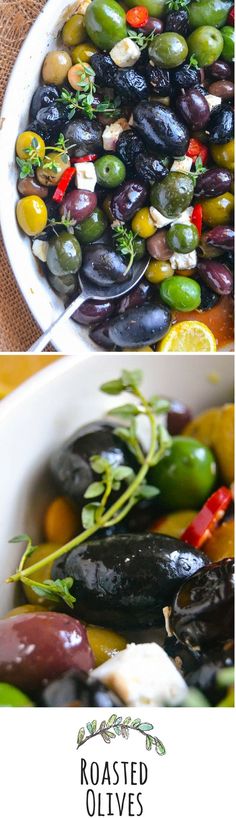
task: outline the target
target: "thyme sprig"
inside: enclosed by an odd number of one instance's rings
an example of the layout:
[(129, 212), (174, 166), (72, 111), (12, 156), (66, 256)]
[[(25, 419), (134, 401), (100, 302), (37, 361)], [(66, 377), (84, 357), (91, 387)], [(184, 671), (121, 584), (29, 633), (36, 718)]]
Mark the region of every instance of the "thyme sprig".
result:
[(195, 183), (200, 175), (206, 172), (207, 170), (206, 166), (203, 165), (202, 158), (199, 156), (198, 156), (195, 161), (195, 167), (194, 171), (190, 171), (189, 174), (189, 175)]
[(193, 53), (190, 58), (189, 63), (190, 66), (199, 69), (199, 64), (196, 55)]
[(132, 232), (132, 231), (122, 225), (119, 225), (112, 227), (115, 239), (115, 243), (120, 252), (124, 255), (129, 255), (129, 260), (126, 269), (126, 274), (130, 269), (134, 261), (136, 253), (135, 240), (138, 236)]
[[(112, 467), (105, 458), (95, 457), (91, 458), (91, 467), (100, 479), (91, 483), (85, 494), (85, 499), (94, 500), (85, 505), (82, 512), (82, 521), (85, 530), (53, 553), (25, 568), (25, 560), (29, 553), (24, 554), (19, 567), (15, 574), (9, 577), (6, 582), (22, 582), (38, 589), (41, 595), (53, 600), (61, 598), (72, 608), (74, 600), (70, 592), (74, 580), (69, 577), (64, 580), (55, 582), (49, 580), (42, 584), (30, 579), (31, 575), (53, 562), (87, 540), (100, 529), (108, 526), (115, 525), (123, 519), (141, 498), (152, 498), (158, 494), (158, 489), (154, 486), (148, 484), (147, 479), (149, 469), (160, 461), (171, 444), (171, 438), (163, 425), (156, 422), (156, 415), (167, 410), (169, 404), (156, 396), (147, 400), (141, 390), (142, 374), (140, 370), (129, 371), (124, 369), (119, 378), (103, 384), (101, 390), (105, 393), (111, 395), (117, 395), (127, 392), (135, 398), (135, 403), (124, 404), (115, 408), (108, 413), (126, 420), (127, 426), (118, 427), (115, 431), (118, 437), (123, 438), (131, 452), (135, 453), (140, 467), (136, 474), (128, 467)], [(138, 439), (136, 423), (138, 416), (145, 416), (149, 422), (150, 434), (150, 441), (147, 453), (143, 452)], [(119, 490), (124, 481), (124, 489), (110, 506), (108, 502), (111, 498), (111, 492)], [(26, 542), (26, 549), (33, 547), (27, 535), (20, 535), (17, 540)]]
[(61, 95), (60, 101), (66, 105), (69, 111), (68, 118), (72, 119), (76, 113), (77, 110), (81, 111), (88, 116), (89, 119), (93, 119), (96, 113), (105, 113), (109, 116), (119, 115), (121, 111), (120, 108), (121, 102), (119, 97), (117, 97), (113, 100), (106, 98), (95, 106), (93, 108), (94, 98), (94, 94), (96, 89), (94, 84), (94, 92), (89, 92), (89, 93), (78, 91), (74, 94), (63, 87)]
[(191, 1), (192, 0), (166, 0), (166, 4), (168, 11), (177, 11), (185, 9), (188, 6)]
[[(20, 169), (20, 178), (23, 179), (29, 176), (33, 177), (36, 168), (40, 167), (44, 170), (49, 169), (56, 173), (58, 170), (58, 166), (56, 162), (56, 157), (61, 158), (63, 162), (67, 163), (68, 159), (68, 150), (75, 146), (67, 144), (69, 140), (65, 140), (64, 135), (60, 133), (56, 144), (52, 146), (47, 146), (44, 158), (40, 158), (37, 152), (37, 149), (39, 145), (37, 138), (33, 137), (29, 147), (24, 149), (26, 155), (25, 159), (16, 158), (16, 162)], [(55, 152), (55, 160), (48, 156), (48, 152)]]
[(76, 224), (76, 220), (71, 217), (70, 211), (65, 208), (65, 212), (64, 213), (61, 217), (61, 219), (50, 218), (47, 223), (47, 227), (50, 226), (53, 230), (56, 235), (58, 235), (58, 231), (56, 229), (57, 225), (58, 226), (65, 228), (70, 234), (74, 234), (74, 228)]
[(128, 28), (127, 31), (128, 36), (135, 42), (140, 49), (141, 51), (148, 47), (156, 35), (156, 31), (154, 30), (150, 32), (151, 33), (146, 35), (144, 32), (140, 32), (133, 30), (135, 29)]

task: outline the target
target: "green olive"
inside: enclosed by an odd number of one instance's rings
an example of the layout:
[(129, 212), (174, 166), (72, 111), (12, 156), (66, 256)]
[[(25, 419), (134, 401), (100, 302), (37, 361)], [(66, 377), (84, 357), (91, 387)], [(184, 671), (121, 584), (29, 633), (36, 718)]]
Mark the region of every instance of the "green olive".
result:
[(210, 65), (218, 59), (222, 52), (224, 41), (220, 31), (212, 26), (201, 26), (192, 32), (188, 38), (188, 44), (190, 56), (194, 54), (200, 67)]
[(195, 0), (195, 2), (191, 2), (188, 7), (189, 21), (191, 29), (195, 29), (201, 26), (212, 26), (216, 28), (220, 28), (226, 24), (228, 13), (232, 5), (232, 0)]
[(97, 177), (97, 182), (106, 188), (114, 188), (118, 186), (125, 180), (126, 172), (126, 168), (123, 162), (119, 158), (114, 155), (107, 154), (99, 159), (95, 162), (95, 169)]
[(34, 705), (32, 701), (20, 690), (14, 686), (9, 684), (0, 682), (0, 707), (33, 707)]
[(174, 276), (163, 281), (160, 288), (160, 294), (162, 299), (170, 308), (185, 312), (194, 310), (199, 307), (201, 300), (201, 289), (198, 282), (188, 277), (175, 275)]
[(84, 23), (84, 15), (78, 14), (74, 14), (64, 25), (62, 31), (62, 37), (63, 43), (67, 46), (72, 47), (84, 42), (86, 39), (86, 31)]
[(47, 265), (51, 273), (55, 276), (62, 276), (66, 274), (76, 273), (80, 268), (82, 261), (82, 255), (80, 245), (78, 241), (74, 235), (70, 235), (67, 231), (63, 231), (60, 235), (50, 240), (47, 258)]
[(166, 32), (156, 36), (151, 43), (149, 50), (149, 55), (155, 64), (163, 68), (175, 68), (184, 62), (188, 54), (188, 48), (187, 43), (183, 36), (174, 32)]
[(157, 182), (152, 186), (151, 191), (150, 198), (152, 206), (158, 209), (162, 215), (168, 218), (177, 218), (191, 203), (194, 192), (194, 183), (191, 177), (180, 172), (170, 172), (161, 182)]
[(196, 249), (199, 243), (199, 233), (195, 225), (177, 223), (172, 225), (167, 234), (167, 241), (170, 248), (173, 252), (188, 253)]
[[(210, 449), (192, 438), (188, 437), (185, 438), (177, 436), (172, 438), (172, 446), (166, 453), (158, 465), (151, 469), (149, 473), (150, 477), (150, 482), (157, 487), (160, 491), (158, 502), (163, 510), (172, 511), (184, 509), (200, 508), (207, 499), (214, 489), (217, 475), (217, 468), (215, 459)], [(169, 283), (174, 279), (169, 279), (170, 280), (162, 283), (161, 287)]]
[(89, 63), (90, 59), (93, 55), (93, 54), (97, 53), (97, 50), (93, 44), (88, 42), (81, 43), (83, 44), (78, 45), (73, 49), (72, 54), (72, 60), (73, 64), (78, 64), (79, 61), (85, 62)]
[(43, 65), (42, 70), (42, 76), (44, 83), (49, 84), (61, 85), (66, 79), (68, 71), (72, 65), (72, 61), (70, 55), (66, 51), (60, 50), (53, 50), (46, 55)]
[(85, 17), (85, 25), (88, 36), (96, 46), (102, 50), (111, 50), (114, 45), (121, 40), (126, 37), (127, 33), (125, 12), (115, 0), (94, 0), (87, 6)]
[(217, 226), (221, 226), (229, 223), (233, 214), (234, 208), (234, 197), (229, 191), (219, 196), (200, 201), (202, 207), (203, 219), (205, 223), (212, 227)]
[(223, 59), (229, 61), (227, 62), (231, 62), (234, 60), (235, 40), (235, 34), (233, 26), (224, 26), (221, 31), (223, 38), (224, 43), (222, 53), (221, 55)]
[(83, 222), (77, 224), (75, 228), (75, 232), (76, 236), (82, 243), (87, 244), (94, 241), (98, 240), (103, 234), (108, 224), (107, 218), (104, 212), (100, 208), (96, 208), (90, 216), (86, 218)]
[[(145, 0), (145, 3), (143, 4), (147, 10), (150, 16), (158, 18), (162, 18), (166, 13), (167, 9), (166, 4), (166, 0)], [(130, 9), (136, 7), (138, 4), (137, 0), (125, 0), (125, 6)]]

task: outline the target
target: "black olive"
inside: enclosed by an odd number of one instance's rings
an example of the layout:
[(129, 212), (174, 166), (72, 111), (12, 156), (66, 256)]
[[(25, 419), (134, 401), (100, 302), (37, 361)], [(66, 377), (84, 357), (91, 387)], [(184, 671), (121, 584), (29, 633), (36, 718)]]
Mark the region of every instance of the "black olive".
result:
[(201, 289), (201, 301), (198, 310), (202, 312), (203, 311), (207, 311), (213, 308), (220, 300), (220, 296), (208, 287), (199, 276), (195, 275), (194, 278), (199, 284)]
[(134, 117), (134, 124), (144, 141), (150, 148), (162, 153), (166, 156), (183, 156), (186, 152), (189, 142), (189, 131), (187, 127), (176, 115), (171, 109), (158, 103), (154, 104), (147, 101), (141, 101), (134, 109), (133, 115)]
[(165, 651), (171, 659), (173, 659), (178, 669), (184, 676), (188, 673), (194, 671), (199, 668), (200, 661), (192, 652), (188, 650), (186, 646), (181, 644), (174, 636), (170, 637), (166, 637), (164, 642), (163, 647)]
[(194, 669), (191, 670), (186, 674), (185, 679), (189, 687), (194, 687), (200, 690), (206, 697), (212, 706), (216, 706), (225, 696), (227, 692), (227, 686), (223, 687), (217, 683), (217, 677), (219, 670), (225, 667), (229, 667), (233, 665), (233, 656), (226, 658), (223, 653), (215, 658), (210, 656), (204, 662)]
[(40, 696), (39, 702), (39, 706), (46, 707), (119, 707), (123, 706), (122, 700), (112, 691), (105, 685), (98, 680), (91, 678), (87, 673), (70, 670), (57, 679), (51, 682), (45, 687)]
[(125, 163), (126, 167), (130, 168), (135, 166), (135, 160), (139, 154), (141, 154), (145, 149), (144, 145), (140, 137), (131, 129), (121, 132), (116, 145), (116, 152), (119, 158)]
[(192, 577), (183, 583), (175, 598), (170, 618), (170, 626), (177, 638), (189, 647), (195, 650), (204, 652), (210, 648), (218, 647), (226, 641), (233, 638), (234, 624), (234, 560), (228, 558), (218, 562), (202, 568)]
[(96, 344), (103, 349), (107, 351), (114, 351), (116, 348), (114, 344), (109, 337), (108, 333), (109, 327), (109, 319), (102, 324), (91, 329), (89, 335), (90, 339)]
[(36, 90), (32, 98), (30, 108), (29, 115), (30, 119), (34, 119), (40, 109), (52, 104), (59, 98), (60, 94), (58, 87), (54, 85), (40, 85)]
[(171, 313), (169, 308), (160, 303), (154, 302), (148, 302), (140, 307), (128, 309), (123, 314), (116, 316), (109, 321), (109, 336), (115, 345), (123, 349), (125, 348), (134, 349), (148, 345), (152, 345), (165, 336), (169, 328), (171, 321)]
[(179, 9), (178, 11), (172, 11), (167, 14), (165, 22), (165, 31), (175, 32), (180, 34), (185, 37), (189, 34), (190, 30), (188, 11)]
[(37, 113), (36, 118), (36, 122), (43, 131), (45, 135), (53, 135), (55, 138), (65, 126), (65, 125), (68, 120), (68, 111), (66, 107), (61, 104), (57, 103), (53, 103), (40, 109)]
[(114, 86), (114, 80), (118, 70), (116, 65), (108, 54), (104, 54), (94, 53), (90, 59), (90, 63), (95, 73), (96, 79), (99, 85), (103, 86), (112, 87)]
[(171, 71), (171, 82), (175, 85), (182, 89), (187, 89), (194, 86), (194, 87), (198, 86), (201, 80), (201, 75), (199, 69), (195, 68), (188, 63), (185, 63)]
[(96, 243), (84, 247), (82, 271), (88, 281), (97, 286), (106, 287), (110, 288), (115, 283), (121, 283), (129, 280), (132, 276), (132, 267), (127, 272), (127, 261), (125, 256), (115, 250), (111, 245), (107, 246), (101, 243)]
[(163, 69), (157, 66), (154, 66), (149, 63), (146, 67), (146, 75), (152, 89), (154, 89), (155, 93), (160, 95), (164, 97), (169, 95), (170, 91), (170, 74), (167, 69)]
[(168, 170), (161, 161), (154, 156), (141, 153), (140, 152), (135, 161), (135, 167), (139, 175), (145, 182), (149, 183), (153, 183), (162, 179), (168, 174)]
[(207, 127), (208, 132), (209, 130), (209, 142), (215, 144), (224, 144), (228, 142), (233, 139), (234, 131), (234, 116), (232, 108), (228, 107), (227, 105), (223, 106), (219, 105), (212, 112)]
[(129, 451), (125, 443), (118, 438), (114, 433), (115, 424), (109, 423), (105, 423), (98, 421), (81, 427), (65, 445), (61, 447), (52, 455), (51, 462), (51, 471), (58, 487), (61, 492), (77, 502), (83, 501), (84, 493), (90, 483), (94, 481), (95, 477), (90, 464), (90, 458), (94, 455), (98, 455), (107, 459), (113, 466), (128, 465), (136, 469), (137, 465), (135, 458)]
[(97, 540), (76, 548), (68, 554), (54, 563), (52, 571), (53, 579), (71, 576), (74, 580), (72, 593), (76, 598), (74, 614), (82, 616), (86, 621), (123, 629), (145, 627), (164, 624), (162, 608), (171, 603), (174, 595), (186, 577), (191, 575), (204, 565), (208, 564), (208, 559), (203, 553), (174, 538), (158, 534), (142, 533), (144, 534), (125, 534), (115, 535), (107, 539)]
[(69, 151), (69, 153), (74, 156), (81, 157), (90, 153), (100, 153), (103, 145), (102, 140), (102, 136), (103, 128), (95, 119), (91, 120), (85, 119), (80, 119), (72, 120), (64, 130), (65, 139), (68, 140), (68, 145), (74, 145)]
[(141, 72), (139, 72), (134, 68), (126, 68), (118, 71), (114, 79), (114, 86), (115, 90), (120, 96), (129, 101), (134, 101), (139, 99), (143, 99), (147, 97), (149, 92), (149, 86), (145, 78)]

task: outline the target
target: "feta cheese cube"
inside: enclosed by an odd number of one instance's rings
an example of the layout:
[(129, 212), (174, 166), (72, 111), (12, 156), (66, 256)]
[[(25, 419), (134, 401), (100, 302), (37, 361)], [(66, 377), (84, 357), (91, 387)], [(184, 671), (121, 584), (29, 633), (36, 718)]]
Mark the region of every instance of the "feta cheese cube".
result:
[(216, 106), (217, 106), (221, 104), (221, 97), (212, 94), (209, 94), (205, 95), (205, 98), (208, 103), (211, 112)]
[(123, 132), (121, 131), (128, 129), (128, 125), (127, 120), (123, 119), (118, 120), (110, 125), (106, 125), (105, 129), (104, 129), (102, 137), (103, 141), (103, 146), (104, 150), (113, 151), (115, 150), (119, 135)]
[(191, 218), (193, 210), (193, 207), (189, 207), (181, 213), (181, 215), (177, 218), (173, 220), (172, 219), (172, 224), (180, 223), (183, 224), (187, 224), (191, 223)]
[(75, 185), (78, 189), (83, 190), (94, 191), (97, 180), (95, 168), (94, 164), (92, 162), (88, 162), (84, 162), (76, 163), (75, 166), (76, 174), (75, 181)]
[(192, 161), (193, 161), (191, 157), (186, 156), (182, 159), (175, 159), (170, 169), (170, 171), (175, 172), (189, 173), (190, 169), (191, 171)]
[(151, 206), (149, 209), (149, 212), (154, 224), (157, 228), (161, 228), (171, 223), (172, 219), (168, 217), (169, 218), (164, 217), (156, 208)]
[(97, 678), (106, 684), (116, 692), (128, 706), (162, 706), (171, 705), (177, 706), (183, 702), (187, 693), (187, 685), (175, 665), (163, 649), (157, 643), (147, 643), (145, 644), (129, 644), (125, 650), (118, 653), (106, 662), (94, 670), (91, 674), (93, 678)]
[(116, 65), (121, 68), (132, 67), (138, 60), (141, 54), (140, 50), (136, 43), (128, 37), (126, 37), (118, 42), (110, 51), (110, 56)]
[(197, 254), (195, 249), (189, 253), (179, 253), (175, 252), (169, 260), (173, 270), (186, 270), (195, 268), (197, 265)]
[(48, 250), (49, 248), (49, 244), (47, 241), (43, 241), (39, 239), (35, 239), (33, 242), (32, 247), (32, 251), (35, 257), (37, 258), (41, 261), (45, 263), (47, 259)]

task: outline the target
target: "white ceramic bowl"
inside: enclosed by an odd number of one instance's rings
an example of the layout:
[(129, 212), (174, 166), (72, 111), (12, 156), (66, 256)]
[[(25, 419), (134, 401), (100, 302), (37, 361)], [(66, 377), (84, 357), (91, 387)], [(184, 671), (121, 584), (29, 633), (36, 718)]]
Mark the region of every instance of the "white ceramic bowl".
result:
[[(42, 64), (46, 53), (55, 47), (57, 35), (63, 25), (64, 19), (71, 16), (79, 2), (69, 4), (64, 0), (48, 0), (31, 29), (22, 47), (13, 69), (5, 96), (2, 111), (2, 126), (0, 134), (0, 149), (5, 161), (1, 163), (1, 191), (5, 191), (0, 198), (0, 217), (3, 238), (11, 266), (21, 291), (34, 317), (44, 332), (62, 312), (63, 304), (61, 300), (52, 290), (42, 273), (32, 253), (30, 240), (19, 230), (15, 215), (16, 203), (19, 197), (16, 186), (17, 176), (15, 161), (15, 145), (17, 134), (24, 130), (27, 124), (29, 108), (32, 96), (39, 82)], [(89, 338), (85, 330), (70, 319), (60, 330), (55, 331), (52, 337), (55, 348), (65, 353), (77, 353), (89, 348), (94, 350), (98, 349)]]
[[(42, 538), (41, 525), (42, 516), (50, 495), (47, 473), (48, 458), (55, 448), (64, 441), (81, 425), (102, 416), (112, 406), (117, 405), (117, 399), (99, 392), (99, 387), (103, 381), (118, 377), (124, 365), (124, 358), (121, 352), (114, 356), (104, 354), (89, 356), (85, 361), (72, 358), (59, 361), (41, 372), (20, 387), (0, 404), (1, 498), (0, 580), (0, 615), (16, 602), (16, 591), (13, 586), (4, 584), (5, 578), (15, 570), (18, 563), (21, 546), (8, 543), (11, 538), (23, 532), (29, 533), (37, 544)], [(144, 388), (147, 395), (157, 393), (182, 400), (190, 406), (195, 414), (205, 408), (233, 399), (233, 357), (229, 355), (216, 357), (205, 355), (194, 358), (194, 372), (192, 359), (187, 356), (166, 356), (132, 355), (127, 354), (125, 360), (126, 369), (141, 368), (144, 373)]]

